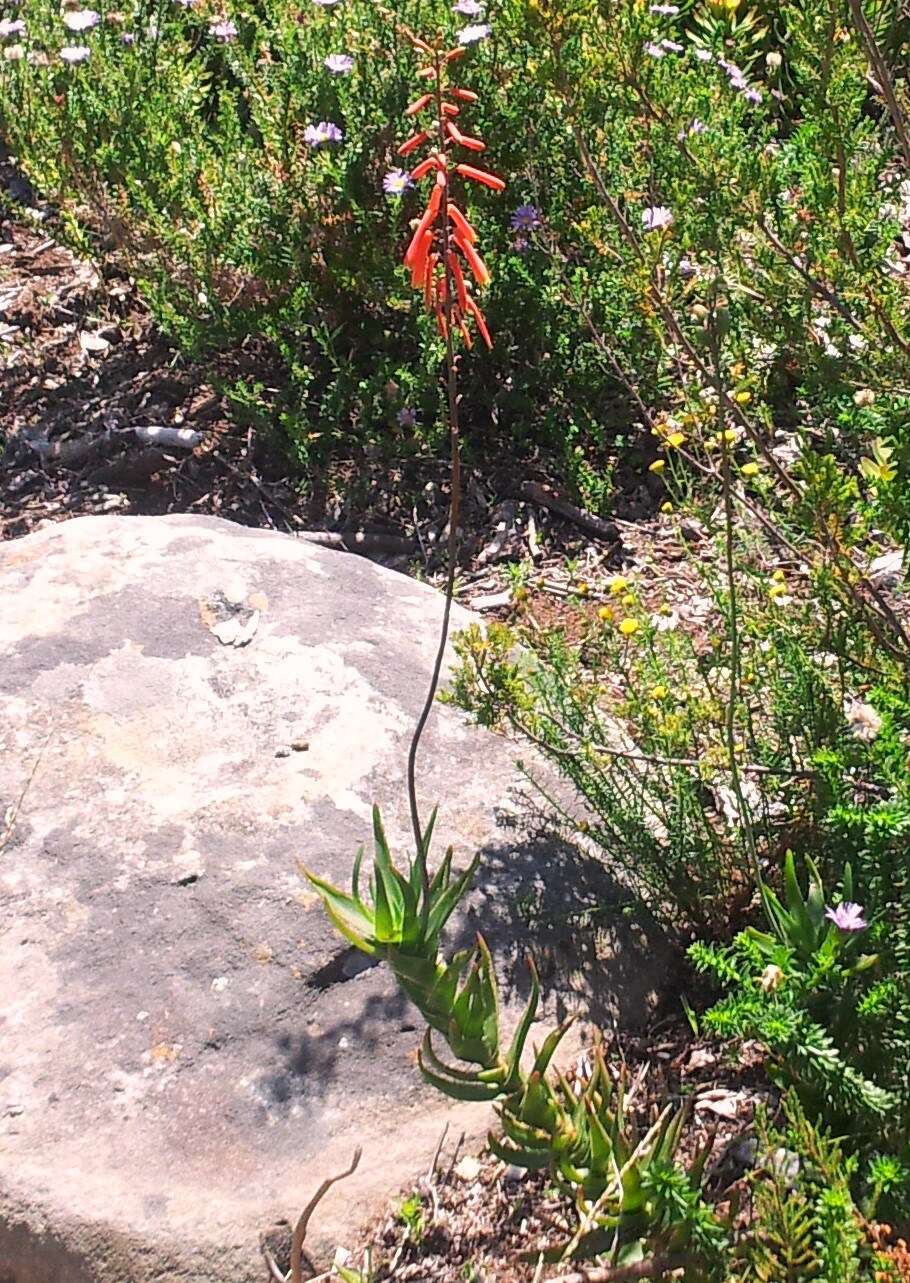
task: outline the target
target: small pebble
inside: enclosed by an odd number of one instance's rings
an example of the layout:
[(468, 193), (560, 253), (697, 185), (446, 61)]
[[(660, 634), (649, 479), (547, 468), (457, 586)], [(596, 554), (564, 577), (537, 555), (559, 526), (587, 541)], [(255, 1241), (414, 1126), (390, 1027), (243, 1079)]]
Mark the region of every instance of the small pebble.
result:
[(309, 750), (309, 742), (304, 739), (297, 739), (291, 742), (291, 749), (296, 752), (301, 752)]
[(281, 746), (275, 752), (275, 758), (288, 758), (291, 754), (291, 749), (286, 746)]

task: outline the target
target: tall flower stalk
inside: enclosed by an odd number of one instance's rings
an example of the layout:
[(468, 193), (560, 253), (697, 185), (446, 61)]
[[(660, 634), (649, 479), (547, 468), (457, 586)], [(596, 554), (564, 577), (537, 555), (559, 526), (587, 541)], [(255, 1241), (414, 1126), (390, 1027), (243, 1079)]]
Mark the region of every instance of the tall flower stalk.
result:
[(451, 477), (448, 525), (445, 603), (436, 657), (427, 694), (410, 744), (407, 767), (407, 786), (412, 827), (422, 871), (425, 907), (429, 904), (426, 852), (421, 853), (423, 832), (416, 793), (416, 762), (420, 741), (436, 697), (449, 631), (458, 553), (458, 527), (461, 491), (460, 441), (457, 340), (470, 349), (473, 345), (472, 325), (488, 347), (493, 347), (486, 321), (472, 291), (487, 286), (491, 276), (477, 249), (478, 235), (454, 197), (453, 182), (458, 177), (500, 193), (506, 187), (502, 178), (457, 159), (462, 152), (481, 153), (487, 148), (483, 140), (463, 133), (458, 123), (462, 108), (477, 101), (477, 93), (452, 83), (452, 74), (467, 50), (461, 46), (446, 50), (441, 40), (431, 45), (404, 28), (404, 36), (428, 61), (416, 71), (417, 78), (429, 82), (428, 88), (405, 110), (405, 116), (417, 120), (419, 129), (400, 145), (397, 153), (404, 158), (428, 149), (409, 174), (413, 182), (430, 179), (431, 188), (426, 208), (415, 229), (403, 259), (415, 288), (422, 290), (426, 308), (433, 315), (445, 345), (446, 412), (450, 449)]

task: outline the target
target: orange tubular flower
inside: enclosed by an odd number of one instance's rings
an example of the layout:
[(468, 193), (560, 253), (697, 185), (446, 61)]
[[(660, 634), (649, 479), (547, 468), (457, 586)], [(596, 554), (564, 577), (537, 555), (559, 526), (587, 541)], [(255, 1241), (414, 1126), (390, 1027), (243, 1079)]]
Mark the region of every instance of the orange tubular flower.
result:
[(474, 319), (478, 329), (488, 349), (492, 350), (492, 340), (483, 315), (476, 302), (469, 296), (467, 302), (467, 306)]
[(504, 191), (506, 184), (502, 179), (485, 171), (466, 164), (457, 164), (456, 172), (467, 178), (482, 184), (497, 192)]
[(465, 256), (471, 271), (479, 286), (486, 286), (490, 281), (490, 274), (485, 264), (471, 243), (462, 239), (456, 234), (454, 237), (455, 243)]
[(398, 148), (397, 154), (401, 156), (407, 156), (424, 142), (428, 140), (429, 136), (428, 131), (421, 131), (410, 138)]
[(473, 346), (472, 325), (488, 347), (493, 346), (483, 313), (469, 292), (464, 263), (480, 289), (490, 283), (490, 272), (476, 248), (478, 234), (463, 212), (448, 195), (452, 173), (500, 193), (506, 183), (494, 174), (456, 160), (455, 148), (480, 153), (487, 148), (482, 139), (465, 135), (455, 122), (462, 109), (449, 99), (469, 104), (478, 101), (477, 93), (448, 84), (449, 68), (466, 54), (465, 46), (444, 52), (438, 45), (435, 49), (406, 31), (412, 44), (432, 59), (432, 64), (419, 67), (417, 76), (434, 82), (404, 110), (408, 119), (436, 105), (436, 124), (420, 130), (399, 146), (396, 154), (406, 157), (427, 142), (434, 149), (414, 166), (409, 176), (414, 183), (436, 174), (423, 214), (417, 222), (403, 259), (414, 287), (422, 291), (425, 308), (432, 314), (452, 360), (452, 338), (460, 337), (468, 349)]
[(407, 118), (417, 114), (425, 107), (432, 102), (433, 96), (431, 93), (426, 93), (408, 106), (403, 113)]
[(456, 289), (456, 294), (458, 299), (459, 305), (463, 312), (468, 310), (468, 296), (464, 277), (460, 263), (456, 255), (450, 250), (447, 256), (447, 261), (452, 274)]
[(447, 212), (450, 219), (456, 229), (460, 232), (464, 239), (473, 244), (477, 242), (478, 236), (475, 230), (465, 217), (456, 204), (450, 202), (447, 206)]

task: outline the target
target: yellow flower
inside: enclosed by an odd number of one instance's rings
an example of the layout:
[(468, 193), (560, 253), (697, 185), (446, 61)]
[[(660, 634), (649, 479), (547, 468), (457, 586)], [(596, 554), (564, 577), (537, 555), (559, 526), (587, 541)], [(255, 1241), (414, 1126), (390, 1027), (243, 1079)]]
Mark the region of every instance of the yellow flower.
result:
[(663, 459), (657, 459), (649, 465), (649, 471), (655, 473), (662, 471), (666, 465), (666, 461)]
[(673, 512), (673, 505), (669, 501), (662, 503), (660, 510), (663, 513), (668, 514)]
[(755, 477), (759, 472), (759, 465), (753, 460), (742, 465), (741, 470), (742, 475), (749, 477)]
[(662, 700), (666, 698), (669, 692), (667, 687), (661, 683), (653, 687), (650, 692), (650, 697), (655, 700)]
[(622, 635), (627, 637), (631, 637), (639, 630), (640, 626), (639, 621), (633, 618), (627, 617), (622, 620), (619, 624), (619, 630)]
[(628, 589), (629, 585), (628, 579), (622, 576), (614, 576), (608, 583), (608, 588), (611, 594), (615, 596), (622, 594)]
[(575, 592), (581, 596), (586, 596), (589, 592), (589, 585), (584, 581), (579, 581), (576, 585)]
[(601, 606), (598, 611), (598, 617), (605, 622), (612, 622), (614, 619), (614, 612), (609, 606)]
[(772, 580), (777, 583), (784, 583), (786, 578), (785, 573), (782, 569), (776, 569), (771, 576)]
[(735, 443), (737, 439), (737, 432), (733, 429), (725, 429), (722, 435), (722, 440), (729, 444)]
[(621, 600), (621, 604), (625, 607), (629, 607), (635, 605), (636, 601), (636, 596), (631, 592), (624, 595)]
[(676, 431), (667, 436), (666, 441), (667, 445), (673, 448), (677, 448), (683, 445), (687, 439), (684, 433)]
[(746, 405), (752, 400), (752, 393), (747, 390), (742, 390), (735, 393), (734, 400), (741, 405)]

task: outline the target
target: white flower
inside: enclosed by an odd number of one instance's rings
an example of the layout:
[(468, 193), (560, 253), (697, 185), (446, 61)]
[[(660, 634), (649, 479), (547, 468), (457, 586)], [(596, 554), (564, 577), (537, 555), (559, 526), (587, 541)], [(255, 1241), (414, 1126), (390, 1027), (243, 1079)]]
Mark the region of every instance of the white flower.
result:
[(669, 226), (673, 221), (673, 214), (669, 208), (660, 206), (646, 208), (642, 214), (642, 223), (646, 231), (660, 230)]
[(670, 611), (669, 614), (656, 613), (651, 616), (650, 623), (656, 632), (668, 632), (675, 631), (679, 624), (679, 617), (676, 611)]
[(882, 719), (872, 706), (856, 698), (847, 698), (844, 705), (844, 713), (849, 726), (853, 734), (862, 741), (868, 743), (875, 739), (882, 726)]
[(25, 48), (22, 44), (14, 43), (3, 48), (3, 54), (4, 60), (10, 62), (22, 60), (25, 56), (26, 52)]
[(66, 63), (71, 64), (76, 64), (84, 62), (90, 57), (91, 51), (88, 47), (82, 46), (68, 46), (61, 49), (59, 53), (60, 59)]
[(65, 13), (62, 20), (65, 26), (71, 31), (81, 33), (93, 28), (101, 23), (101, 17), (99, 13), (90, 9), (82, 9)]
[(465, 46), (478, 42), (488, 37), (491, 33), (492, 29), (489, 24), (481, 23), (467, 26), (460, 31), (457, 38), (460, 45)]
[(7, 39), (15, 35), (21, 35), (25, 33), (26, 29), (26, 25), (24, 21), (20, 19), (7, 19), (5, 18), (0, 21), (0, 39)]

